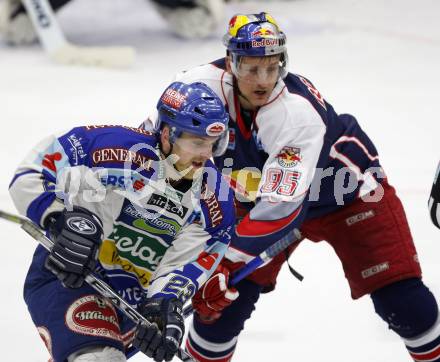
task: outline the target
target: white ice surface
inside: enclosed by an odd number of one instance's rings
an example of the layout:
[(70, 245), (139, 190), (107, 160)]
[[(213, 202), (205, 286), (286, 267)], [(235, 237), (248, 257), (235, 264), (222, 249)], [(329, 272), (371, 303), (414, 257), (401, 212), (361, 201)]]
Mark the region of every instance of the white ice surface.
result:
[[(287, 34), (291, 70), (310, 78), (337, 111), (353, 113), (379, 149), (382, 164), (404, 203), (424, 271), (424, 279), (435, 294), (440, 297), (440, 231), (431, 226), (427, 209), (427, 200), (439, 156), (438, 139), (440, 128), (437, 107), (440, 102), (440, 28), (438, 19), (440, 4), (439, 0), (297, 0), (299, 1), (228, 3), (226, 18), (237, 12), (271, 11)], [(52, 65), (38, 46), (15, 48), (0, 45), (0, 152), (2, 172), (0, 180), (0, 209), (15, 211), (6, 190), (15, 168), (31, 146), (49, 133), (84, 124), (114, 124), (139, 125), (175, 72), (222, 56), (225, 52), (220, 41), (222, 29), (212, 38), (202, 41), (183, 41), (169, 34), (165, 25), (149, 4), (141, 0), (75, 0), (61, 12), (60, 21), (69, 39), (82, 45), (125, 44), (136, 46), (139, 54), (135, 68), (122, 71)], [(351, 362), (406, 362), (410, 360), (399, 338), (392, 334), (375, 314), (368, 296), (353, 303), (338, 259), (328, 245), (304, 242), (292, 258), (295, 267), (305, 275), (304, 283), (299, 283), (283, 268), (276, 292), (262, 297), (252, 319), (246, 324), (234, 361)], [(22, 285), (35, 245), (17, 226), (1, 221), (0, 308), (0, 361), (47, 361), (48, 355), (31, 321), (22, 298)], [(131, 361), (146, 361), (146, 357), (138, 354)]]

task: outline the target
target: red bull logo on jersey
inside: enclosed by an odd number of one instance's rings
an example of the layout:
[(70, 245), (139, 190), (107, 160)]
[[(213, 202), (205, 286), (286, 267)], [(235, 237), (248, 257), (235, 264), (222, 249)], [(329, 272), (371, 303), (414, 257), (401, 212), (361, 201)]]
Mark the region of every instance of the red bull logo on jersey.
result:
[(181, 106), (186, 99), (186, 96), (177, 91), (173, 89), (169, 88), (164, 93), (162, 97), (162, 101), (166, 104), (175, 109), (180, 109)]
[(206, 134), (210, 136), (218, 136), (222, 134), (225, 130), (225, 125), (219, 122), (217, 122), (208, 126), (206, 130)]
[(301, 161), (300, 148), (285, 146), (281, 151), (276, 157), (278, 161), (279, 164), (283, 167), (289, 168), (292, 167), (296, 166)]

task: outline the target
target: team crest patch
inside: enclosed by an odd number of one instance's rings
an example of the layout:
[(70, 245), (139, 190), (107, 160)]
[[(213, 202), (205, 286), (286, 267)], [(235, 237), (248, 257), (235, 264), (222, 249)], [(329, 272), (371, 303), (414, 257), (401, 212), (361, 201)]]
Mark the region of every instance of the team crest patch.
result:
[(117, 315), (113, 306), (106, 300), (95, 295), (86, 295), (73, 302), (68, 309), (65, 316), (65, 322), (69, 329), (76, 333), (98, 337), (106, 337), (117, 341), (121, 341), (120, 329)]
[(300, 148), (294, 147), (285, 146), (281, 151), (276, 157), (278, 161), (279, 164), (283, 167), (289, 168), (292, 167), (296, 166), (301, 161)]

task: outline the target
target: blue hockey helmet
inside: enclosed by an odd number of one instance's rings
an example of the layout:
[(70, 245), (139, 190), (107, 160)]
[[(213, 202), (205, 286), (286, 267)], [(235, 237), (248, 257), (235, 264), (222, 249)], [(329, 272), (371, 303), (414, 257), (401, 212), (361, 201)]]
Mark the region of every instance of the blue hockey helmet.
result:
[(164, 124), (170, 125), (170, 139), (171, 143), (175, 143), (182, 133), (185, 132), (199, 136), (215, 136), (219, 137), (215, 143), (212, 152), (213, 156), (220, 156), (225, 152), (228, 142), (228, 126), (229, 116), (221, 100), (206, 84), (199, 82), (188, 84), (180, 82), (174, 82), (164, 91), (157, 104), (158, 116), (158, 121), (156, 124), (156, 130), (161, 130)]
[(257, 57), (280, 55), (280, 67), (279, 75), (282, 79), (287, 75), (288, 61), (286, 42), (286, 36), (280, 29), (277, 23), (271, 15), (264, 12), (257, 14), (238, 14), (232, 17), (229, 23), (228, 31), (223, 38), (223, 42), (227, 49), (232, 61), (233, 71), (235, 75), (234, 68), (238, 69), (240, 60), (242, 56)]

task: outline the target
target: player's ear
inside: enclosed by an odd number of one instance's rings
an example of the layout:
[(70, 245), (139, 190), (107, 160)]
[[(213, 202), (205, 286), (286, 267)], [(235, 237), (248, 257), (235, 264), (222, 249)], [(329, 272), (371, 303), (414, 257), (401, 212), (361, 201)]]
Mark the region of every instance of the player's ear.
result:
[(161, 143), (162, 147), (162, 151), (166, 154), (168, 154), (169, 153), (171, 149), (170, 138), (170, 129), (168, 125), (165, 125), (162, 129), (160, 135)]

